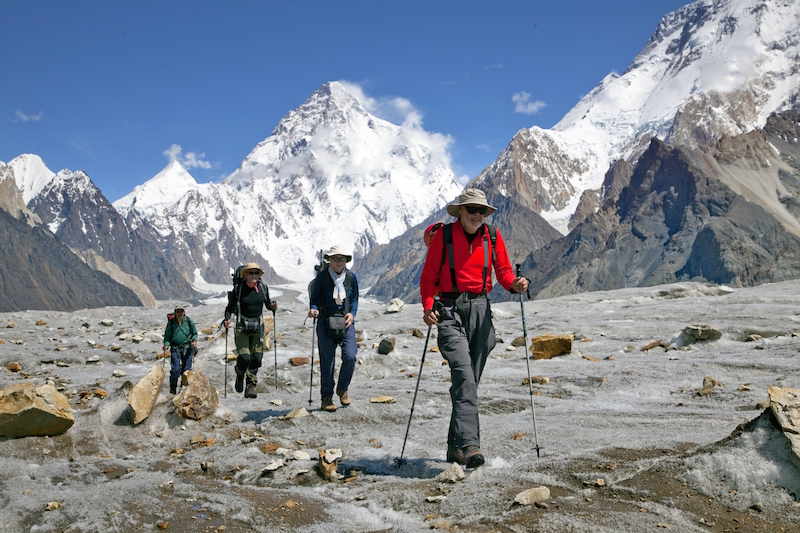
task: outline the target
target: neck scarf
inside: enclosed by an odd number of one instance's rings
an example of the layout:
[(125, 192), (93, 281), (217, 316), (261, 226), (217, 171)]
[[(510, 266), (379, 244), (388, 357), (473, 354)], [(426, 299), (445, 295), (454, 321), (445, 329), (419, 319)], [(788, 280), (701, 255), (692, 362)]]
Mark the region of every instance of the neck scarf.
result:
[(344, 281), (346, 276), (347, 268), (343, 269), (341, 274), (337, 274), (330, 265), (328, 271), (334, 283), (333, 296), (338, 306), (342, 304), (346, 297), (346, 291), (344, 285)]

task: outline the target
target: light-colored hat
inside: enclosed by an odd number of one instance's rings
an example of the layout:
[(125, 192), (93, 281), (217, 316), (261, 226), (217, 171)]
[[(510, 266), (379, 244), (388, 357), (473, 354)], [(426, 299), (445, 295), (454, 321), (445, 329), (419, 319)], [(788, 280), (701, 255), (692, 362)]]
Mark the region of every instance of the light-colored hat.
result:
[(174, 307), (174, 311), (180, 310), (184, 310), (184, 312), (186, 308), (186, 304), (182, 303), (176, 303)]
[(352, 255), (346, 251), (343, 245), (336, 245), (332, 246), (330, 250), (323, 255), (323, 259), (330, 261), (330, 257), (335, 256), (346, 256), (346, 262), (348, 263), (352, 261)]
[(264, 271), (259, 267), (257, 263), (252, 262), (246, 264), (241, 268), (240, 273), (240, 277), (244, 278), (246, 273), (249, 271), (254, 270), (258, 271), (260, 277), (264, 274)]
[(488, 207), (487, 217), (497, 210), (492, 206), (488, 204), (485, 193), (481, 190), (473, 188), (466, 188), (459, 196), (456, 201), (446, 207), (448, 214), (456, 218), (460, 216), (458, 209), (459, 206), (466, 205), (479, 205)]

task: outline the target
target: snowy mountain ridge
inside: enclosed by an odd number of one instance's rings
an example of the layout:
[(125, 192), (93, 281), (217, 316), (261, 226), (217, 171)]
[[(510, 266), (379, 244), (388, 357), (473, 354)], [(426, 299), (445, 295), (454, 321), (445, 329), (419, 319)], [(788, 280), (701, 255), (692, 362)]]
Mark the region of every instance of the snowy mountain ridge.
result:
[(174, 159), (154, 177), (142, 184), (137, 186), (129, 193), (113, 203), (114, 207), (123, 215), (127, 215), (130, 210), (135, 208), (138, 213), (143, 216), (151, 215), (175, 203), (183, 196), (190, 191), (202, 188), (184, 167)]
[[(766, 2), (759, 0), (698, 0), (664, 17), (646, 45), (622, 75), (609, 74), (550, 130), (535, 127), (518, 133), (537, 146), (553, 145), (561, 149), (554, 159), (573, 162), (573, 167), (562, 173), (563, 167), (548, 161), (537, 163), (535, 155), (518, 153), (508, 148), (473, 182), (485, 188), (510, 189), (513, 178), (507, 175), (509, 169), (520, 168), (532, 184), (523, 187), (541, 193), (526, 202), (564, 234), (582, 191), (599, 188), (611, 162), (619, 158), (635, 161), (648, 145), (650, 137), (658, 137), (669, 143), (696, 146), (729, 135), (737, 135), (764, 126), (769, 115), (796, 106), (800, 97), (800, 3), (788, 1)], [(549, 159), (546, 153), (538, 159)]]

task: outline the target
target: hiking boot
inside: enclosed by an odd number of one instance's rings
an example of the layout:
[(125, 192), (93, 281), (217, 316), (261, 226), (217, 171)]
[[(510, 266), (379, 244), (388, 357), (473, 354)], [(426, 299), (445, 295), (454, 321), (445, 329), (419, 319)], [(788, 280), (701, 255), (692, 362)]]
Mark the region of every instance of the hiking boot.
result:
[(177, 394), (177, 391), (175, 386), (171, 386), (173, 387), (170, 387), (170, 394), (174, 394), (173, 395)]
[(456, 463), (464, 466), (465, 462), (464, 455), (460, 449), (452, 447), (448, 447), (446, 459), (448, 463)]
[(256, 398), (257, 394), (255, 389), (257, 385), (252, 381), (248, 379), (246, 385), (244, 393), (244, 398)]
[(244, 380), (245, 376), (244, 371), (240, 373), (237, 369), (236, 371), (235, 392), (240, 393), (243, 391), (244, 387)]
[(327, 397), (322, 399), (322, 403), (321, 406), (322, 410), (329, 412), (334, 412), (337, 408), (334, 404), (332, 400), (332, 397)]
[(344, 406), (349, 406), (351, 402), (348, 392), (347, 390), (343, 391), (337, 390), (336, 392), (340, 399), (341, 404)]
[(484, 456), (480, 449), (477, 445), (470, 445), (463, 448), (462, 452), (463, 452), (464, 463), (467, 468), (475, 468), (480, 466), (484, 464), (485, 460)]

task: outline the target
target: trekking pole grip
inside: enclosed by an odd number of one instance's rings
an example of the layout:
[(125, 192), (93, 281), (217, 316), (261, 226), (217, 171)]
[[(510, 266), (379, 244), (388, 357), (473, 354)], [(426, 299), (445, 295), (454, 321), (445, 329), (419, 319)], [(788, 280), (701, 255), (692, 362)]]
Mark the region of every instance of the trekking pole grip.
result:
[[(523, 277), (521, 274), (521, 264), (516, 264), (516, 273), (517, 277)], [(526, 288), (526, 292), (528, 300), (532, 299), (531, 298), (529, 290), (530, 282), (530, 280), (528, 280), (529, 284), (528, 288)]]

